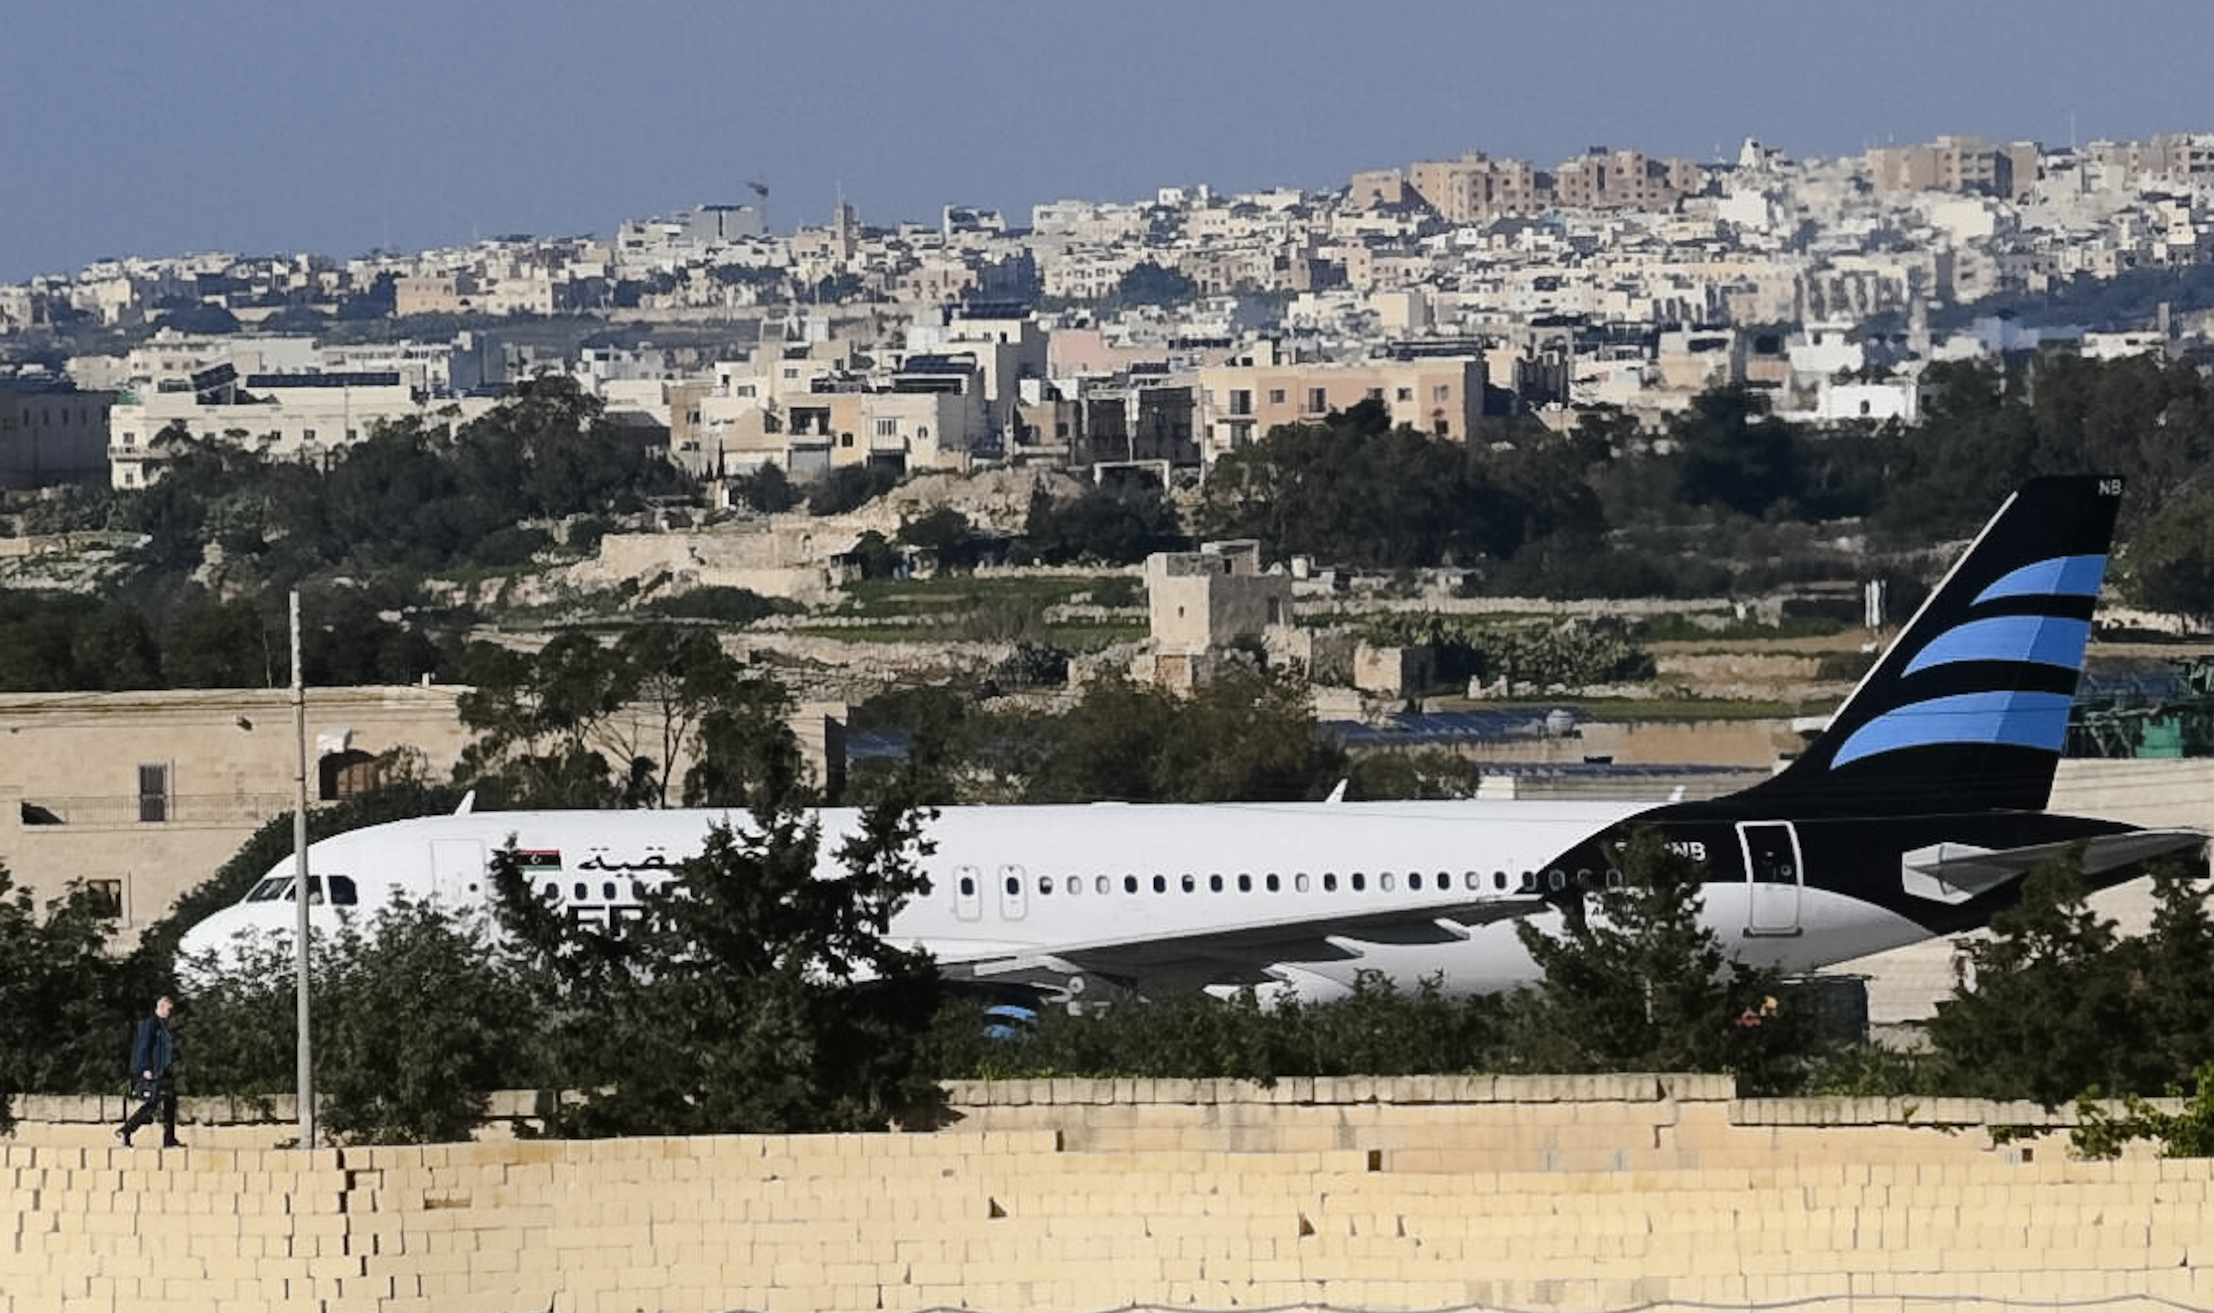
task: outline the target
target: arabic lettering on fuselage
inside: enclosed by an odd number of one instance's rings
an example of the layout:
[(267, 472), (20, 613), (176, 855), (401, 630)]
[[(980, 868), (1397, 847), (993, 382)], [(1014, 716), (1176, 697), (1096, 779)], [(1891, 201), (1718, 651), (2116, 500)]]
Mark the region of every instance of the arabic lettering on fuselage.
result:
[(671, 860), (663, 853), (650, 853), (635, 859), (614, 859), (601, 852), (596, 852), (578, 863), (575, 869), (581, 871), (604, 871), (638, 873), (653, 872), (666, 875), (674, 873), (680, 862)]

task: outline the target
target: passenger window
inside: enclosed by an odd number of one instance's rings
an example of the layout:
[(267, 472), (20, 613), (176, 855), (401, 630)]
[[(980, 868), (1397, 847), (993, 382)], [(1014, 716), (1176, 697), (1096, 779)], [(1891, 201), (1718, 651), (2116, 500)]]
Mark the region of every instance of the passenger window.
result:
[(1223, 891), (1224, 886), (1223, 877), (1219, 874), (1211, 874), (1209, 878), (1209, 886), (1210, 892), (1219, 893)]
[(1139, 887), (1138, 879), (1133, 875), (1125, 875), (1124, 880), (1124, 889), (1127, 894), (1137, 894)]
[(1617, 889), (1624, 887), (1624, 876), (1620, 870), (1610, 868), (1605, 873), (1605, 881), (1608, 888)]
[(1324, 892), (1335, 892), (1337, 885), (1337, 877), (1335, 873), (1324, 873), (1322, 880)]
[(1020, 884), (1019, 877), (1009, 876), (1004, 879), (1004, 890), (1007, 895), (1020, 895)]
[(1180, 885), (1183, 893), (1189, 894), (1195, 891), (1196, 881), (1193, 875), (1186, 873), (1180, 877)]
[(1294, 881), (1295, 891), (1301, 893), (1308, 892), (1310, 887), (1310, 877), (1304, 872), (1295, 874)]
[(1537, 879), (1535, 873), (1529, 871), (1521, 872), (1520, 881), (1520, 888), (1523, 893), (1534, 893), (1538, 891)]
[(342, 875), (333, 875), (328, 878), (331, 894), (331, 901), (337, 905), (358, 905), (356, 882), (350, 877)]
[(1350, 875), (1350, 884), (1353, 891), (1360, 892), (1365, 891), (1366, 883), (1366, 876), (1360, 872), (1355, 872)]
[(557, 883), (549, 881), (544, 885), (543, 895), (546, 900), (555, 901), (559, 900), (559, 887)]
[(616, 896), (616, 884), (612, 881), (603, 882), (602, 895), (605, 901), (612, 902)]
[(582, 902), (588, 898), (588, 887), (583, 881), (578, 881), (573, 886), (573, 896), (576, 901)]
[(1167, 888), (1166, 878), (1161, 875), (1155, 875), (1152, 879), (1152, 885), (1153, 891), (1157, 894), (1165, 893)]
[(959, 882), (959, 894), (964, 897), (974, 896), (977, 892), (974, 877), (963, 875)]
[[(1382, 891), (1389, 892), (1393, 891), (1395, 887), (1395, 878), (1393, 873), (1385, 872), (1378, 876), (1379, 887)], [(1419, 887), (1419, 876), (1413, 876), (1409, 878), (1415, 887)]]
[(1556, 868), (1547, 872), (1547, 884), (1550, 891), (1557, 892), (1563, 891), (1566, 886), (1566, 876), (1562, 870)]
[(1248, 874), (1242, 873), (1237, 877), (1238, 892), (1247, 893), (1252, 892), (1252, 877)]
[(1423, 875), (1419, 872), (1410, 872), (1408, 879), (1410, 891), (1420, 891), (1423, 887)]
[(1273, 893), (1280, 891), (1280, 880), (1277, 874), (1271, 873), (1265, 876), (1265, 887), (1268, 892)]
[(1053, 877), (1047, 875), (1038, 877), (1038, 884), (1039, 892), (1043, 895), (1050, 895), (1054, 890), (1054, 882)]
[[(1494, 890), (1503, 891), (1507, 888), (1507, 874), (1503, 871), (1495, 871), (1493, 877)], [(1473, 872), (1471, 873), (1472, 888), (1475, 877)]]
[(1064, 888), (1067, 894), (1073, 896), (1081, 894), (1083, 887), (1083, 881), (1081, 877), (1070, 877), (1065, 881)]
[(1103, 896), (1108, 894), (1111, 890), (1111, 881), (1108, 876), (1100, 875), (1095, 879), (1095, 892)]

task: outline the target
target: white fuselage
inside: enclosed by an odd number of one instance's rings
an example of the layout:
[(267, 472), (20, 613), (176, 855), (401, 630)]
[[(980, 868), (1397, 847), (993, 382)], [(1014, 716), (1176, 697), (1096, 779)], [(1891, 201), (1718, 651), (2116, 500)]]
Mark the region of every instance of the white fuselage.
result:
[[(1533, 982), (1539, 973), (1514, 933), (1511, 916), (1555, 917), (1534, 902), (1560, 856), (1593, 834), (1646, 810), (1644, 803), (1398, 802), (1384, 803), (1021, 806), (942, 809), (924, 829), (931, 851), (918, 858), (929, 885), (893, 919), (891, 938), (929, 951), (951, 976), (1081, 990), (1085, 961), (1156, 942), (1153, 973), (1207, 985), (1212, 946), (1284, 933), (1286, 941), (1325, 946), (1261, 963), (1272, 989), (1319, 1001), (1344, 994), (1362, 971), (1380, 972), (1405, 989), (1434, 977), (1450, 992), (1483, 992)], [(345, 908), (369, 913), (399, 893), (464, 909), (491, 903), (486, 864), (498, 849), (515, 847), (533, 887), (581, 920), (605, 922), (636, 914), (642, 894), (699, 851), (711, 824), (750, 828), (745, 814), (710, 811), (484, 813), (434, 817), (370, 827), (311, 845), (312, 919), (329, 925)], [(1749, 890), (1737, 881), (1709, 881), (1703, 915), (1729, 955), (1799, 971), (1925, 938), (1911, 921), (1855, 899), (1810, 888), (1793, 889), (1795, 931), (1748, 935)], [(289, 932), (296, 914), (287, 859), (243, 901), (192, 927), (184, 953), (218, 953), (239, 931)], [(1460, 910), (1428, 943), (1381, 943), (1338, 921), (1431, 908)], [(822, 811), (821, 872), (835, 874), (835, 853), (858, 813)], [(1495, 904), (1498, 918), (1470, 912), (1473, 904)]]

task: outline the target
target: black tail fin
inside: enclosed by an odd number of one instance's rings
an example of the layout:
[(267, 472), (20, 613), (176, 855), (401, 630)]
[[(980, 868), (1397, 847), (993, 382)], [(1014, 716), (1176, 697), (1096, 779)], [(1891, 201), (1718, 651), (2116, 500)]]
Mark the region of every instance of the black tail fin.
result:
[(1854, 816), (1996, 809), (2042, 811), (2049, 798), (2111, 542), (2123, 484), (2119, 478), (2075, 476), (2034, 479), (2007, 501), (1841, 707), (1819, 739), (1783, 772), (1739, 796), (1752, 803), (1788, 805), (1794, 812)]

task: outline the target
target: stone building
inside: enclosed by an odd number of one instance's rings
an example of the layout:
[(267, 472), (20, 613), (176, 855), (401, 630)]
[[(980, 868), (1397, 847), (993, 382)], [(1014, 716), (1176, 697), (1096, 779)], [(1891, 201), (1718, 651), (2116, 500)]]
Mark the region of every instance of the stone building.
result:
[[(298, 764), (291, 693), (280, 688), (0, 695), (0, 863), (42, 902), (81, 880), (113, 900), (125, 942), (167, 913), (179, 896), (205, 881), (269, 820), (293, 810)], [(432, 772), (443, 776), (468, 740), (455, 711), (458, 685), (310, 689), (306, 697), (310, 803), (337, 801), (369, 787), (404, 756), (419, 756)]]

